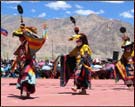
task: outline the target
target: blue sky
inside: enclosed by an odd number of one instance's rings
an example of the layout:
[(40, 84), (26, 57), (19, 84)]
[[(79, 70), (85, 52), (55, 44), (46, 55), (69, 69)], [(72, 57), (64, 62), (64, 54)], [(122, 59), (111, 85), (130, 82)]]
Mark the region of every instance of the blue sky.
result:
[(106, 18), (111, 19), (115, 19), (130, 23), (131, 24), (133, 25), (134, 23), (134, 2), (132, 1), (2, 1), (1, 4), (1, 14), (4, 15), (10, 14), (11, 15), (19, 15), (16, 9), (16, 6), (19, 4), (23, 6), (24, 12), (23, 16), (25, 17), (38, 18), (50, 19), (55, 18), (63, 18), (76, 15), (82, 15), (86, 16), (93, 13)]

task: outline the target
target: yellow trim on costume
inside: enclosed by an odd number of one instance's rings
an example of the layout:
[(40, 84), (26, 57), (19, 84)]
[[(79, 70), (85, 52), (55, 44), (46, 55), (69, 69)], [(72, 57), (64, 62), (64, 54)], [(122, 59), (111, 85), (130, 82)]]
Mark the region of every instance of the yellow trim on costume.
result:
[(14, 32), (14, 33), (19, 34), (23, 34), (22, 30), (20, 28), (15, 31)]
[(77, 34), (75, 35), (74, 35), (68, 39), (69, 41), (78, 39), (82, 36), (78, 34)]
[(127, 77), (126, 70), (124, 66), (121, 62), (122, 61), (118, 61), (116, 64), (117, 67), (120, 73), (124, 79)]
[(71, 56), (75, 56), (76, 58), (76, 62), (79, 63), (80, 63), (81, 57), (83, 57), (85, 54), (86, 53), (91, 56), (92, 52), (92, 51), (88, 45), (84, 44), (81, 48), (76, 47), (68, 54)]
[(85, 53), (86, 51), (87, 53), (87, 54), (91, 56), (92, 52), (92, 51), (88, 45), (85, 44), (81, 47), (80, 52), (80, 53), (82, 57)]

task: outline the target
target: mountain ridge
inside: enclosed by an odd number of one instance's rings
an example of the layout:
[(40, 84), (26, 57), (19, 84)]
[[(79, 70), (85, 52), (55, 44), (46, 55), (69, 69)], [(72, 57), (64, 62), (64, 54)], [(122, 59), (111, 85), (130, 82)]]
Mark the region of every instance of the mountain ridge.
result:
[[(80, 32), (82, 32), (86, 34), (88, 38), (89, 44), (93, 52), (93, 58), (97, 57), (101, 58), (105, 58), (112, 57), (113, 51), (119, 51), (121, 55), (122, 54), (121, 45), (121, 35), (122, 35), (119, 31), (119, 30), (121, 26), (125, 26), (127, 29), (127, 33), (133, 42), (134, 38), (134, 28), (131, 24), (117, 20), (112, 20), (93, 14), (92, 15), (86, 16), (74, 16), (76, 20), (77, 26), (79, 26), (80, 30)], [(40, 59), (52, 58), (52, 56), (56, 59), (57, 55), (64, 54), (68, 54), (75, 46), (75, 42), (68, 41), (69, 37), (74, 34), (73, 30), (74, 26), (70, 20), (69, 18), (55, 19), (49, 19), (47, 20), (35, 18), (25, 18), (24, 16), (24, 23), (28, 26), (34, 26), (38, 28), (38, 34), (41, 35), (42, 33), (42, 27), (41, 27), (43, 23), (47, 23), (48, 27), (48, 39), (41, 49), (37, 53), (37, 58)], [(19, 44), (18, 38), (16, 37), (12, 38), (14, 37), (11, 36), (13, 31), (19, 27), (20, 23), (20, 17), (18, 16), (2, 15), (1, 18), (1, 27), (7, 29), (9, 33), (8, 37), (1, 36), (1, 57), (5, 58), (9, 57), (10, 58), (14, 58), (13, 53)]]

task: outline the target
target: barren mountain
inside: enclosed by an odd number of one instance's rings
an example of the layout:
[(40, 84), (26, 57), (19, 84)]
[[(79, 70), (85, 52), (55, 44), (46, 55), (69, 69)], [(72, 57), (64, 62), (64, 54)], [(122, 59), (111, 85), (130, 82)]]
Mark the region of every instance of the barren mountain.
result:
[[(114, 51), (119, 51), (120, 55), (122, 53), (121, 46), (121, 35), (122, 35), (119, 31), (120, 27), (122, 26), (126, 27), (128, 36), (130, 37), (133, 42), (134, 40), (134, 29), (133, 25), (117, 20), (112, 20), (93, 14), (92, 14), (88, 16), (74, 16), (76, 19), (77, 24), (80, 28), (80, 32), (81, 32), (85, 33), (88, 37), (89, 44), (93, 52), (93, 58), (97, 57), (100, 58), (112, 58), (113, 52)], [(69, 37), (74, 34), (73, 29), (74, 25), (71, 22), (69, 18), (57, 19), (51, 19), (47, 20), (31, 18), (24, 18), (24, 23), (28, 26), (35, 26), (39, 29), (38, 30), (39, 37), (42, 33), (42, 27), (41, 27), (43, 23), (47, 23), (48, 27), (48, 39), (41, 49), (37, 52), (37, 58), (40, 59), (52, 58), (52, 55), (55, 59), (58, 55), (62, 54), (66, 54), (70, 51), (75, 47), (75, 42), (68, 41)], [(12, 32), (19, 27), (20, 23), (20, 18), (19, 16), (15, 16), (3, 15), (5, 16), (1, 16), (1, 27), (7, 29), (9, 33), (7, 37), (1, 36), (1, 57), (4, 58), (13, 58), (13, 53), (19, 44), (19, 42), (17, 37), (12, 37)]]

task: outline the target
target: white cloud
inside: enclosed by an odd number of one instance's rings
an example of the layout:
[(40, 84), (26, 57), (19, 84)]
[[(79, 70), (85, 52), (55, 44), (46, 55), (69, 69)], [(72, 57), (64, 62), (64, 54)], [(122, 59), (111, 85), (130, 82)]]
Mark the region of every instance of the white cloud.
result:
[(99, 1), (101, 2), (112, 3), (117, 3), (115, 4), (119, 3), (118, 4), (126, 2), (124, 1)]
[(99, 12), (94, 12), (97, 14), (103, 14), (105, 12), (102, 10), (97, 11)]
[(46, 16), (46, 13), (42, 13), (37, 16), (41, 18)]
[(71, 8), (71, 5), (66, 3), (65, 1), (55, 1), (57, 2), (52, 2), (45, 5), (46, 6), (50, 8), (55, 10), (64, 9), (64, 10), (68, 8)]
[(70, 11), (66, 11), (67, 14), (71, 14), (71, 12)]
[(16, 16), (18, 14), (15, 13), (12, 15)]
[(79, 9), (81, 10), (77, 10), (74, 12), (80, 15), (84, 15), (95, 14), (101, 14), (105, 12), (102, 10), (100, 10), (96, 12), (92, 10), (85, 10)]
[(29, 1), (27, 2), (36, 3), (40, 1), (38, 1)]
[(11, 6), (7, 6), (12, 9), (17, 9), (16, 5), (15, 7)]
[(92, 11), (93, 10), (85, 10), (79, 9), (81, 10), (77, 10), (74, 12), (80, 15), (88, 15), (96, 12)]
[(131, 12), (134, 13), (134, 9), (131, 9)]
[(52, 18), (55, 19), (60, 19), (62, 18), (56, 17)]
[(30, 10), (34, 13), (37, 11), (34, 9)]
[(17, 4), (23, 2), (21, 1), (2, 1), (2, 3), (7, 3), (8, 4), (13, 3)]
[(77, 4), (76, 3), (75, 7), (80, 9), (84, 8), (83, 7)]
[(134, 16), (128, 11), (124, 11), (126, 12), (123, 12), (119, 15), (125, 18), (133, 18)]
[(111, 21), (114, 19), (112, 18), (108, 19)]

